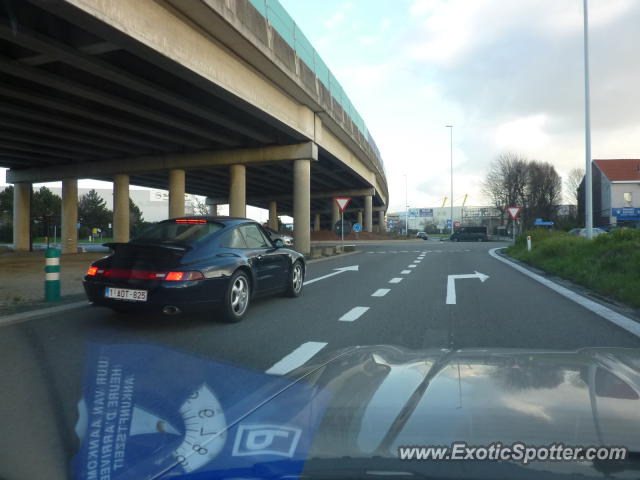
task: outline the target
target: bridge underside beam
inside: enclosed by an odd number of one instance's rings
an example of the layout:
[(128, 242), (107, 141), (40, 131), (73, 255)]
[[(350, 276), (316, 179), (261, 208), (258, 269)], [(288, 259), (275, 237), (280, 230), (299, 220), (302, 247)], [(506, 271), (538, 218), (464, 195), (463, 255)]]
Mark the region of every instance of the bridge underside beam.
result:
[(20, 182), (40, 182), (55, 181), (65, 178), (97, 178), (124, 173), (132, 174), (165, 171), (176, 169), (190, 169), (225, 166), (237, 164), (265, 164), (302, 159), (318, 160), (318, 147), (312, 142), (291, 145), (266, 147), (253, 149), (244, 149), (224, 150), (179, 154), (168, 154), (122, 159), (114, 159), (92, 162), (59, 165), (47, 167), (13, 170), (7, 171), (7, 182), (11, 183)]

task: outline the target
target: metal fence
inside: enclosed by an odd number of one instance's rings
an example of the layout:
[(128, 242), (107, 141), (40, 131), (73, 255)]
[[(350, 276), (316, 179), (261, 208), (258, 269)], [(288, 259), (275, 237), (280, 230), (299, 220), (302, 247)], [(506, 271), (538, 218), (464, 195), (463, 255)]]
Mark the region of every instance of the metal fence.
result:
[(288, 44), (302, 61), (312, 70), (319, 80), (339, 104), (372, 148), (381, 169), (384, 173), (384, 165), (380, 157), (379, 151), (362, 118), (351, 102), (340, 84), (304, 34), (278, 0), (248, 0), (256, 9)]

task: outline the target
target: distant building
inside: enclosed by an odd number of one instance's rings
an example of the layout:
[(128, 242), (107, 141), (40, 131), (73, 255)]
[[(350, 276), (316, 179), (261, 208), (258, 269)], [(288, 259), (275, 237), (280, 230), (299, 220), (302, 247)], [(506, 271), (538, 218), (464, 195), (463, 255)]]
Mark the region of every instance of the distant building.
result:
[[(622, 224), (640, 227), (640, 159), (594, 159), (592, 164), (593, 221), (595, 226), (604, 226), (612, 224)], [(584, 180), (579, 189), (579, 212), (584, 216), (585, 206)]]
[[(449, 229), (448, 224), (448, 220), (451, 216), (451, 207), (433, 207), (429, 208), (410, 208), (407, 213), (409, 231), (445, 231)], [(487, 206), (453, 206), (453, 218), (455, 226), (461, 225), (466, 226), (487, 226), (490, 232), (503, 223), (500, 214), (495, 207)], [(397, 219), (398, 228), (392, 230), (399, 230), (404, 227), (405, 217), (405, 211), (393, 213), (387, 215), (387, 219)]]
[[(130, 198), (138, 207), (141, 210), (144, 220), (148, 222), (157, 222), (168, 218), (168, 192), (163, 190), (147, 189), (130, 189), (129, 194)], [(113, 210), (113, 189), (107, 189), (93, 188), (105, 201), (108, 209)], [(195, 203), (195, 195), (185, 194), (185, 214), (190, 215), (194, 214)], [(92, 188), (78, 188), (78, 198), (89, 192)], [(49, 189), (57, 195), (61, 196), (61, 188), (55, 187)]]

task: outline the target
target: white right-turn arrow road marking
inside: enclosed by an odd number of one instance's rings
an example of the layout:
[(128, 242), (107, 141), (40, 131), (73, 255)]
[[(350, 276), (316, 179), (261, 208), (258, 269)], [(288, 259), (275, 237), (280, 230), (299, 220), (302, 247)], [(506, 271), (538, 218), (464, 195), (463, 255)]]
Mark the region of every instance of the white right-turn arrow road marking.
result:
[(305, 281), (304, 284), (305, 285), (311, 284), (324, 279), (337, 275), (346, 271), (358, 271), (359, 267), (357, 265), (355, 266), (344, 267), (333, 269), (336, 270), (332, 273), (319, 277), (309, 280)]
[(448, 275), (447, 288), (446, 304), (456, 304), (455, 280), (458, 279), (476, 278), (483, 282), (487, 280), (490, 276), (475, 271), (474, 275), (472, 274)]

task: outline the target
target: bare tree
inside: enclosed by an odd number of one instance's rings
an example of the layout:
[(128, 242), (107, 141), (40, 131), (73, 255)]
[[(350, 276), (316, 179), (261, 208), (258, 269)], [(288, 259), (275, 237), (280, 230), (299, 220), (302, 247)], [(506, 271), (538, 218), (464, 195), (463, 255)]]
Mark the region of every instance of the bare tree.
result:
[(531, 225), (535, 218), (544, 218), (548, 220), (556, 216), (557, 207), (561, 198), (562, 182), (554, 167), (550, 164), (531, 160), (515, 153), (506, 153), (500, 155), (492, 164), (483, 185), (483, 192), (501, 214), (502, 224), (505, 219), (506, 208), (510, 206), (522, 206), (521, 219), (525, 225)]
[(551, 163), (532, 161), (527, 166), (528, 171), (527, 190), (527, 195), (525, 204), (527, 217), (527, 223), (530, 224), (534, 218), (541, 218), (548, 220), (556, 218), (557, 208), (561, 200), (562, 188), (562, 180)]
[(209, 215), (209, 206), (198, 197), (194, 196), (193, 204), (194, 214), (197, 215)]
[(584, 168), (573, 168), (569, 173), (565, 181), (565, 186), (568, 198), (572, 205), (578, 205), (578, 189), (583, 180), (585, 173)]
[(504, 223), (505, 215), (507, 207), (512, 206), (523, 206), (525, 202), (527, 182), (527, 167), (528, 161), (526, 158), (514, 153), (504, 153), (497, 157), (495, 161), (491, 164), (490, 169), (483, 184), (483, 193), (491, 202), (501, 214), (502, 223)]

